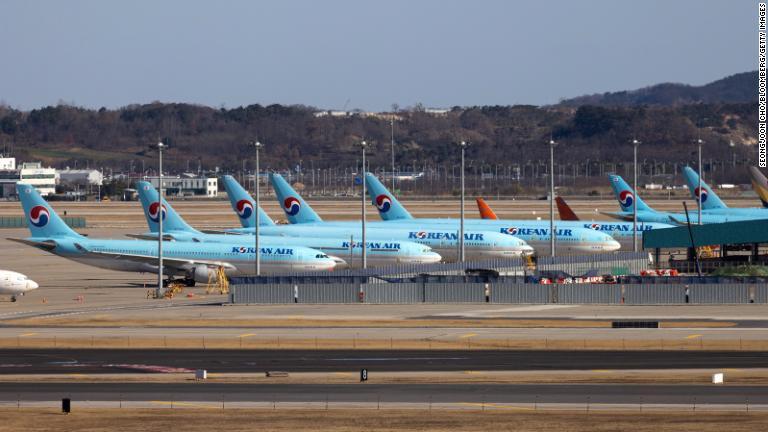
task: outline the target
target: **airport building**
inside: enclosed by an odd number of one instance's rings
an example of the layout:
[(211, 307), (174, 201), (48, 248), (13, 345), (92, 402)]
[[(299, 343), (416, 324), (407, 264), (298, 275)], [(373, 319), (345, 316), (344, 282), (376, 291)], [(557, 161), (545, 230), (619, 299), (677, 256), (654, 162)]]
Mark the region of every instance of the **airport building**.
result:
[(60, 182), (63, 183), (91, 186), (102, 186), (104, 178), (101, 171), (93, 169), (71, 169), (67, 168), (67, 169), (59, 171)]
[[(167, 196), (200, 196), (214, 198), (218, 196), (218, 178), (201, 176), (203, 177), (188, 173), (177, 176), (163, 176), (164, 192)], [(159, 184), (157, 175), (153, 177), (146, 177), (145, 180), (151, 183), (153, 187), (158, 188)]]
[[(45, 167), (39, 162), (27, 162), (16, 168), (0, 170), (0, 197), (16, 196), (15, 187), (16, 182), (22, 182), (33, 185), (39, 192), (42, 196), (52, 195), (56, 193), (56, 186), (59, 180), (59, 175), (55, 168)], [(5, 162), (5, 166), (15, 166), (15, 158), (2, 158), (5, 159), (13, 159), (13, 161)]]

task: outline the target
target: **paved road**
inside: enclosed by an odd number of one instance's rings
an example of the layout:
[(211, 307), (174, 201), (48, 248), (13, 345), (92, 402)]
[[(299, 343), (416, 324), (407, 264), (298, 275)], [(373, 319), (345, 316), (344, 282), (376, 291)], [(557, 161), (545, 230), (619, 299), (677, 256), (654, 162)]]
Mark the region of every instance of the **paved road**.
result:
[(60, 350), (10, 349), (0, 351), (0, 374), (39, 373), (108, 373), (152, 371), (162, 371), (166, 368), (195, 369), (206, 369), (212, 372), (261, 372), (265, 371), (314, 372), (354, 371), (364, 367), (372, 371), (441, 371), (464, 370), (551, 370), (736, 368), (766, 367), (768, 363), (768, 352), (623, 351), (449, 351), (293, 350), (112, 350), (105, 349), (89, 350), (78, 349)]
[(78, 401), (221, 401), (223, 397), (227, 401), (282, 402), (339, 402), (374, 403), (380, 402), (423, 403), (428, 402), (441, 403), (571, 403), (618, 404), (737, 404), (768, 404), (768, 386), (647, 385), (517, 384), (341, 384), (334, 385), (274, 384), (170, 383), (24, 383), (0, 383), (0, 401), (54, 401), (66, 396)]

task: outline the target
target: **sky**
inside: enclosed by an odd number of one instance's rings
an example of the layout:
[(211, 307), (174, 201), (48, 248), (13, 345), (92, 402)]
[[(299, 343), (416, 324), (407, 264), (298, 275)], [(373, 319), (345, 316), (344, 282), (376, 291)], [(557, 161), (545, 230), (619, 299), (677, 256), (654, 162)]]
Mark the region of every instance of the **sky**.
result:
[(92, 108), (112, 108), (155, 101), (195, 103), (218, 107), (234, 107), (251, 104), (303, 104), (325, 109), (389, 110), (394, 103), (404, 108), (419, 103), (429, 107), (529, 104), (544, 105), (580, 95), (638, 88), (662, 82), (677, 82), (698, 85), (757, 68), (757, 3), (750, 0), (663, 0), (515, 0), (310, 0), (238, 1), (154, 0), (109, 1), (3, 0), (0, 13), (0, 103), (26, 110), (62, 102)]

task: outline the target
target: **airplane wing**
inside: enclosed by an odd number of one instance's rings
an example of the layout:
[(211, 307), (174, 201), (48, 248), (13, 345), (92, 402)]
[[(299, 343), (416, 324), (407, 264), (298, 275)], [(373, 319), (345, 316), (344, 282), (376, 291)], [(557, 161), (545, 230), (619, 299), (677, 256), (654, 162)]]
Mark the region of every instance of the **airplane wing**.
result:
[[(139, 239), (142, 240), (152, 240), (157, 241), (157, 235), (151, 236), (153, 235), (143, 234), (126, 234), (125, 233), (126, 237)], [(163, 240), (166, 241), (175, 241), (176, 239), (173, 235), (169, 234), (164, 234), (163, 236)]]
[(7, 238), (7, 240), (27, 245), (31, 246), (48, 251), (54, 250), (57, 245), (55, 241), (53, 240), (38, 241), (23, 239), (11, 238)]
[(233, 236), (240, 235), (244, 235), (248, 233), (239, 232), (235, 232), (224, 230), (207, 229), (203, 229), (202, 232), (206, 234), (218, 234), (233, 235)]
[[(235, 269), (235, 266), (225, 261), (211, 260), (183, 259), (168, 257), (163, 257), (163, 266), (185, 271), (189, 270), (199, 265), (204, 265), (214, 267), (222, 267), (226, 269)], [(110, 257), (117, 259), (127, 260), (144, 264), (156, 265), (158, 260), (157, 256), (151, 255), (131, 254), (110, 252), (94, 251), (85, 248), (79, 244), (75, 243), (75, 245), (81, 252), (95, 256)]]
[(634, 216), (630, 215), (629, 216), (618, 213), (607, 212), (603, 212), (601, 211), (600, 213), (607, 216), (611, 217), (615, 219), (627, 221), (633, 221), (633, 217)]

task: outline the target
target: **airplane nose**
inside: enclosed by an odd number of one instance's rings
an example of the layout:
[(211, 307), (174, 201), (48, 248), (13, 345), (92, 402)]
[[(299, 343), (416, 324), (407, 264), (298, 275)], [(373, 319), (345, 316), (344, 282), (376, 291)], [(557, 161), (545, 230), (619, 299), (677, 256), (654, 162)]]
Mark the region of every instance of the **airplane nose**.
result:
[(615, 240), (611, 240), (605, 247), (605, 250), (610, 252), (620, 250), (621, 246), (619, 242)]
[(26, 284), (26, 289), (29, 290), (33, 290), (38, 288), (39, 286), (35, 281), (29, 280), (28, 280)]
[(424, 263), (437, 263), (441, 261), (443, 257), (439, 254), (435, 252), (429, 252), (431, 253), (427, 253), (424, 259)]

